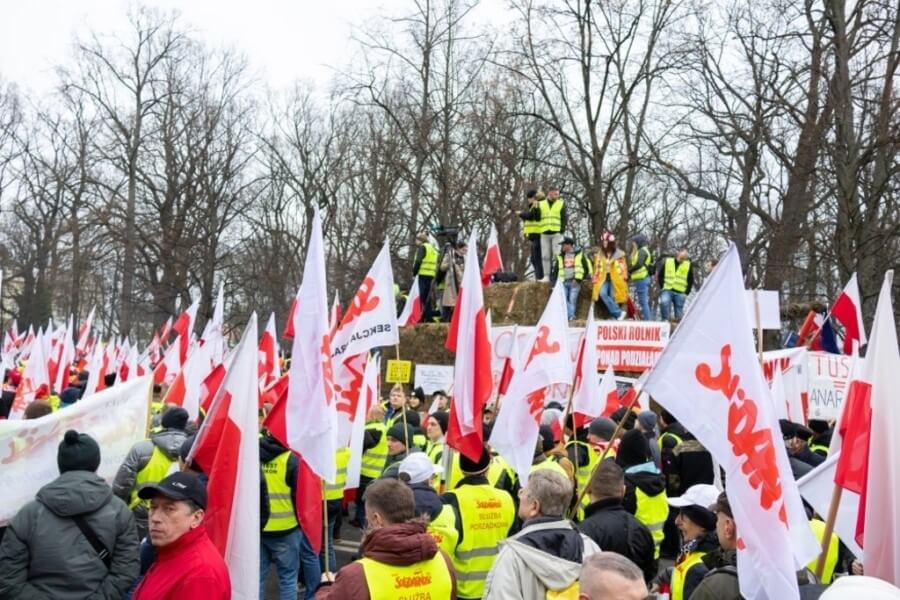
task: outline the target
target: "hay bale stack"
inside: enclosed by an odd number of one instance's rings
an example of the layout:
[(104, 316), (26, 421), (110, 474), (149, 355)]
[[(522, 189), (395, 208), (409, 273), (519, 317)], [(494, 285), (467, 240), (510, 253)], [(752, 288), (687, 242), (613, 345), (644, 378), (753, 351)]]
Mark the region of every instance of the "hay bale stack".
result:
[[(509, 325), (516, 324), (526, 326), (535, 325), (539, 319), (549, 298), (552, 289), (551, 284), (531, 281), (510, 283), (495, 283), (484, 289), (485, 306), (491, 311), (493, 325)], [(575, 319), (586, 320), (590, 299), (591, 290), (589, 282), (585, 282), (582, 287)]]

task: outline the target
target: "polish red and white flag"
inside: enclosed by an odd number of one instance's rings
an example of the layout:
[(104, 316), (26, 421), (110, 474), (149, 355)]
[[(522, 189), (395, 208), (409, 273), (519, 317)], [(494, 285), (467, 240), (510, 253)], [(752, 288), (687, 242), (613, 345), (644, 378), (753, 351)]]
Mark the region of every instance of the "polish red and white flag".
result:
[(250, 318), (221, 387), (198, 434), (189, 459), (196, 462), (208, 476), (208, 499), (204, 520), (209, 536), (224, 558), (229, 571), (233, 596), (237, 598), (257, 598), (259, 591), (259, 518), (260, 476), (257, 399), (257, 318), (254, 312)]
[(492, 223), (481, 273), (482, 284), (486, 286), (490, 283), (492, 276), (496, 273), (501, 271), (503, 267), (498, 240), (498, 236), (496, 226)]
[(417, 324), (421, 319), (423, 310), (422, 305), (422, 300), (419, 294), (418, 276), (416, 276), (413, 281), (412, 285), (401, 313), (398, 319), (398, 327), (407, 327)]
[(445, 345), (448, 350), (455, 353), (453, 395), (446, 439), (446, 444), (476, 462), (482, 453), (484, 442), (482, 412), (493, 391), (493, 378), (491, 370), (492, 350), (476, 254), (477, 232), (474, 227), (468, 245), (461, 288), (458, 295)]
[(261, 390), (265, 389), (273, 383), (281, 376), (279, 360), (279, 349), (275, 321), (275, 315), (273, 311), (270, 316), (259, 342), (258, 372), (259, 376), (259, 385)]
[(87, 351), (87, 347), (96, 308), (94, 305), (91, 310), (86, 320), (80, 325), (77, 343), (76, 344), (76, 349), (79, 355), (84, 355)]
[(516, 471), (523, 486), (527, 483), (537, 441), (547, 393), (551, 387), (558, 384), (572, 385), (573, 366), (568, 344), (568, 324), (565, 294), (562, 281), (558, 280), (526, 349), (528, 353), (524, 365), (514, 373), (491, 435), (490, 444)]
[(19, 383), (7, 419), (14, 420), (23, 418), (25, 408), (36, 398), (49, 396), (51, 382), (44, 353), (46, 349), (44, 341), (44, 335), (40, 329), (32, 345), (31, 352)]
[(178, 336), (175, 341), (178, 346), (178, 353), (179, 367), (186, 361), (199, 305), (199, 300), (195, 300), (177, 319), (172, 326), (172, 329)]
[(799, 598), (796, 571), (818, 554), (818, 546), (808, 524), (796, 483), (792, 475), (773, 404), (756, 352), (748, 310), (743, 309), (746, 298), (740, 261), (736, 247), (732, 245), (706, 282), (653, 368), (645, 376), (642, 388), (690, 430), (725, 471), (729, 501), (739, 528), (737, 545), (740, 592), (748, 600)]
[(831, 306), (831, 317), (844, 327), (843, 354), (851, 354), (854, 342), (861, 348), (865, 346), (867, 342), (862, 312), (862, 305), (856, 273), (853, 273), (842, 292)]

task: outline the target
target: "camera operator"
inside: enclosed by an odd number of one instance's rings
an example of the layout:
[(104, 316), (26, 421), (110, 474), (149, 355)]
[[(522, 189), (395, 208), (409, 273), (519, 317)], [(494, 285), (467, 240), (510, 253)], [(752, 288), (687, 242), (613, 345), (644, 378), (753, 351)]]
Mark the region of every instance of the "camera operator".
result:
[(455, 243), (452, 251), (445, 254), (440, 265), (440, 270), (444, 275), (444, 284), (441, 302), (441, 314), (443, 322), (450, 322), (457, 298), (463, 275), (467, 245), (465, 241), (460, 240)]
[(544, 276), (542, 257), (541, 240), (541, 232), (542, 230), (539, 204), (544, 198), (543, 194), (535, 189), (529, 189), (526, 195), (527, 204), (525, 210), (518, 213), (523, 222), (523, 234), (530, 244), (530, 258), (535, 280), (541, 280)]

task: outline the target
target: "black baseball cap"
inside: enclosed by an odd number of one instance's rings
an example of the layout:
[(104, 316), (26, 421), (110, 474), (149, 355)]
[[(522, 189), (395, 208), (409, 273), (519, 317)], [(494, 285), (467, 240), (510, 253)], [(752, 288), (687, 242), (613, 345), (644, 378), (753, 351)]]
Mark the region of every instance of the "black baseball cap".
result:
[(195, 475), (187, 472), (178, 471), (169, 475), (157, 483), (144, 486), (138, 493), (139, 498), (148, 500), (158, 495), (164, 496), (173, 500), (190, 500), (205, 510), (207, 503), (206, 485)]

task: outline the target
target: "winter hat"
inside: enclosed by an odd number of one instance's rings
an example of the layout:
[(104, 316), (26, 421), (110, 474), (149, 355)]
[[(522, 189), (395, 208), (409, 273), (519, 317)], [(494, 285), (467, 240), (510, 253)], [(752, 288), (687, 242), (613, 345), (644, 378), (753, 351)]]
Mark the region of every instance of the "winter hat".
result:
[(491, 456), (486, 447), (482, 447), (482, 451), (478, 461), (473, 461), (465, 455), (460, 452), (460, 470), (465, 474), (477, 474), (481, 473), (489, 468), (491, 461)]
[(189, 415), (186, 409), (175, 406), (167, 409), (163, 414), (161, 420), (161, 425), (163, 429), (174, 429), (184, 431), (189, 419)]
[(648, 432), (654, 432), (657, 422), (657, 415), (652, 411), (643, 411), (638, 416), (638, 421), (642, 429)]
[(429, 482), (435, 474), (435, 466), (426, 454), (422, 452), (414, 452), (402, 460), (399, 465), (399, 474), (402, 480), (406, 481), (411, 484), (424, 483)]
[(77, 387), (67, 387), (61, 392), (59, 396), (60, 400), (60, 406), (69, 405), (73, 404), (80, 399), (82, 390)]
[[(411, 426), (404, 428), (402, 422), (398, 422), (387, 430), (386, 434), (388, 438), (392, 438), (400, 442), (410, 446), (413, 444), (414, 430)], [(406, 433), (403, 432), (405, 428)]]
[(444, 411), (437, 411), (428, 416), (429, 418), (435, 421), (440, 426), (442, 433), (446, 434), (448, 427), (448, 413)]
[(91, 436), (72, 430), (67, 430), (58, 448), (57, 461), (60, 473), (77, 470), (95, 472), (99, 467), (101, 458), (99, 445)]
[(589, 434), (599, 437), (607, 441), (611, 441), (616, 428), (616, 423), (611, 419), (607, 417), (598, 417), (592, 421), (589, 427)]
[(716, 515), (708, 509), (694, 505), (680, 508), (682, 514), (694, 523), (707, 531), (713, 531), (716, 527)]
[(633, 429), (624, 434), (619, 445), (615, 459), (617, 464), (624, 469), (649, 462), (652, 458), (648, 441), (641, 431)]

